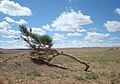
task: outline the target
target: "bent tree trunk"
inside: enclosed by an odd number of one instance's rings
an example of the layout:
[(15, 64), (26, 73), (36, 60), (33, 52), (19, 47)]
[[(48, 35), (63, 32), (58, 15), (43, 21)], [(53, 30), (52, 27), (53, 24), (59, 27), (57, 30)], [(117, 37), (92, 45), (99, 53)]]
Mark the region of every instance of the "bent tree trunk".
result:
[(55, 57), (59, 55), (67, 56), (68, 57), (80, 63), (85, 65), (86, 66), (85, 71), (87, 71), (88, 70), (90, 66), (84, 61), (70, 54), (64, 53), (57, 53), (57, 55), (55, 55), (49, 59), (49, 62)]
[(89, 65), (85, 62), (79, 59), (72, 55), (57, 51), (57, 50), (51, 48), (53, 44), (52, 39), (50, 36), (46, 35), (41, 35), (41, 36), (37, 34), (32, 33), (32, 29), (28, 30), (25, 25), (20, 25), (20, 29), (22, 36), (21, 34), (21, 39), (28, 43), (33, 51), (32, 53), (31, 51), (31, 56), (33, 57), (37, 57), (37, 61), (36, 59), (32, 59), (33, 61), (37, 63), (39, 61), (40, 61), (49, 65), (51, 65), (49, 62), (55, 57), (59, 55), (67, 56), (67, 57), (71, 58), (80, 63), (85, 65), (86, 66), (85, 70), (86, 72), (89, 68)]

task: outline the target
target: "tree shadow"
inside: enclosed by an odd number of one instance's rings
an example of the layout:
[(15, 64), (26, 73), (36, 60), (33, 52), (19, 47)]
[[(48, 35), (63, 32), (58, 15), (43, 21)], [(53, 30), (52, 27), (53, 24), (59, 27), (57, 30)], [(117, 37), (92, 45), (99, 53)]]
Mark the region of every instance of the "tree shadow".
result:
[(33, 62), (38, 65), (46, 65), (50, 67), (55, 67), (63, 69), (69, 69), (67, 68), (53, 64), (50, 63), (43, 60), (42, 60), (35, 58), (30, 58), (32, 62)]

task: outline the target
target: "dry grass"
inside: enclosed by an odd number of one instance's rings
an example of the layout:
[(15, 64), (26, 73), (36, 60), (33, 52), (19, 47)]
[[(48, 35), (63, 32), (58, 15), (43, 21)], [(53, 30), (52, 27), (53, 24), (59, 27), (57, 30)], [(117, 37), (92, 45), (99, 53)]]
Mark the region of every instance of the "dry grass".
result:
[(29, 56), (29, 51), (21, 50), (23, 51), (17, 50), (0, 50), (0, 84), (119, 84), (120, 82), (120, 49), (114, 50), (109, 50), (109, 48), (83, 48), (81, 49), (57, 49), (61, 51), (61, 50), (67, 53), (70, 53), (77, 56), (79, 58), (88, 62), (89, 62), (90, 66), (90, 68), (88, 72), (85, 72), (84, 69), (84, 65), (80, 64), (78, 62), (72, 61), (74, 60), (62, 56), (54, 58), (52, 62), (53, 63), (69, 68), (70, 69), (66, 70), (54, 67), (49, 67), (46, 65), (38, 65), (33, 63), (27, 56)]

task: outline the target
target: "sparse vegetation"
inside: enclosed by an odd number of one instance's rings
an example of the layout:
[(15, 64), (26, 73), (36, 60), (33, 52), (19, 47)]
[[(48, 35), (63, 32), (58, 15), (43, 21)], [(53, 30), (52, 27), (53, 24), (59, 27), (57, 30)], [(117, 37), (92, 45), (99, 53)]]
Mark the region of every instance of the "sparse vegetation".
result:
[(84, 76), (77, 76), (79, 75), (75, 76), (75, 80), (76, 79), (80, 81), (84, 80), (86, 79), (82, 77)]
[[(79, 67), (79, 63), (74, 61), (68, 60), (68, 58), (63, 56), (60, 56), (52, 60), (52, 63), (61, 65), (67, 67), (71, 67), (67, 70), (61, 69), (62, 68), (52, 67), (48, 67), (48, 66), (43, 64), (39, 64), (39, 65), (32, 62), (31, 61), (29, 58), (27, 58), (29, 55), (29, 51), (31, 50), (3, 50), (1, 51), (5, 54), (0, 54), (0, 62), (2, 63), (3, 60), (7, 59), (7, 61), (0, 65), (0, 80), (4, 80), (10, 82), (7, 84), (40, 84), (38, 83), (45, 84), (50, 84), (48, 83), (55, 84), (119, 84), (120, 82), (120, 62), (115, 62), (120, 60), (120, 50), (112, 50), (112, 52), (107, 49), (109, 48), (82, 48), (78, 49), (58, 49), (59, 51), (63, 50), (65, 53), (67, 52), (74, 55), (79, 58), (86, 61), (90, 62), (91, 67), (90, 68), (88, 71), (88, 72), (81, 70), (85, 67), (81, 64)], [(102, 61), (100, 60), (105, 59), (106, 61)], [(106, 60), (109, 58), (111, 60)], [(20, 64), (21, 66), (18, 65)], [(24, 53), (24, 57), (23, 55)], [(92, 73), (92, 77), (91, 75)], [(113, 53), (115, 54), (112, 54)]]
[(34, 70), (31, 70), (27, 72), (26, 75), (29, 76), (40, 76), (40, 73), (38, 71)]
[(98, 75), (96, 73), (92, 72), (87, 72), (86, 75), (86, 79), (91, 79), (89, 80), (93, 79), (97, 79), (98, 77)]

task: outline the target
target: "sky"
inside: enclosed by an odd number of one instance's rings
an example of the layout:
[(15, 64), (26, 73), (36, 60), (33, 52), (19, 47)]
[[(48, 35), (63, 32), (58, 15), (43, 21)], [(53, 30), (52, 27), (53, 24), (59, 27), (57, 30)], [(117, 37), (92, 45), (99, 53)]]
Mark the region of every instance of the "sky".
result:
[(0, 0), (0, 48), (10, 49), (17, 48), (28, 48), (27, 44), (23, 41), (19, 41), (14, 38), (19, 38), (21, 34), (19, 30), (19, 25), (26, 25), (28, 29), (32, 27), (33, 33), (35, 33), (40, 35), (44, 35), (46, 34), (52, 37), (53, 39), (53, 48), (71, 48), (92, 47), (119, 47), (120, 45), (120, 0)]

